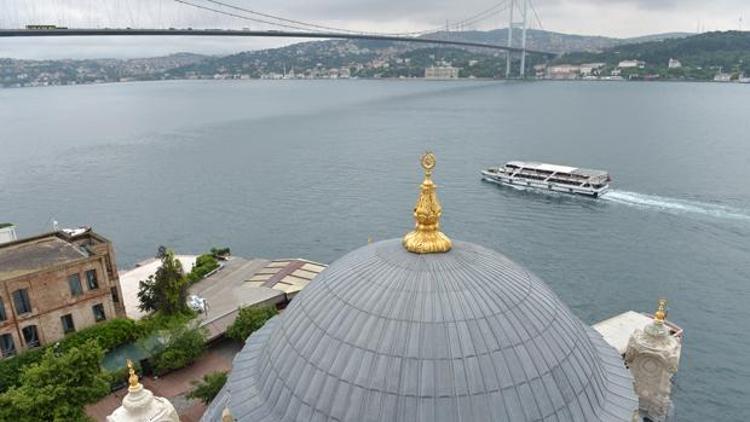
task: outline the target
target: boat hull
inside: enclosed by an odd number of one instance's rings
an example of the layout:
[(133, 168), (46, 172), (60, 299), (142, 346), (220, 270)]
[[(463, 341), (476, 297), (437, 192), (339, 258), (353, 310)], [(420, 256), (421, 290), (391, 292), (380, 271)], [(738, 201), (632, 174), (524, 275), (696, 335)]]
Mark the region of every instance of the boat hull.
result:
[(599, 188), (592, 188), (569, 184), (563, 184), (555, 182), (550, 182), (533, 180), (517, 177), (513, 177), (500, 173), (485, 171), (481, 172), (483, 180), (497, 184), (517, 188), (557, 192), (571, 194), (583, 195), (596, 198), (606, 193), (609, 189), (609, 184)]

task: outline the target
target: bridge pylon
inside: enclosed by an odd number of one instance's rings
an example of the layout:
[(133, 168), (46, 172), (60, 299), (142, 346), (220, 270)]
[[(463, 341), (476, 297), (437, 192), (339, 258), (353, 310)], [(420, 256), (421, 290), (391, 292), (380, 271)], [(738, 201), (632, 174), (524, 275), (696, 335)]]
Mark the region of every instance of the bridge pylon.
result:
[[(527, 20), (528, 0), (510, 0), (509, 19), (507, 35), (507, 48), (513, 48), (513, 35), (514, 29), (519, 28), (521, 29), (521, 54), (519, 76), (522, 80), (525, 76), (526, 43), (527, 27)], [(512, 71), (511, 67), (512, 63), (512, 51), (509, 50), (506, 54), (506, 71), (505, 75), (506, 79), (510, 79)], [(514, 11), (517, 4), (520, 9), (521, 21), (514, 21)]]

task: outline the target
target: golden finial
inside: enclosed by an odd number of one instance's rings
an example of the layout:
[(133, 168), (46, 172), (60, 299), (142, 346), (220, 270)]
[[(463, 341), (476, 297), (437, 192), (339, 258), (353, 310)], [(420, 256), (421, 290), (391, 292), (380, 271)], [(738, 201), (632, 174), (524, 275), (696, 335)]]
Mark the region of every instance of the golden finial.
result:
[(129, 390), (134, 390), (138, 388), (139, 386), (139, 380), (138, 376), (135, 372), (132, 361), (130, 359), (126, 359), (129, 375), (129, 379), (128, 377), (129, 385)]
[(450, 239), (440, 231), (439, 221), (442, 213), (442, 209), (436, 194), (436, 186), (431, 179), (432, 171), (436, 164), (435, 154), (426, 151), (421, 158), (421, 165), (424, 170), (425, 179), (422, 183), (419, 197), (414, 210), (414, 215), (416, 222), (416, 227), (403, 238), (403, 246), (410, 252), (421, 254), (448, 252), (452, 246)]
[(664, 321), (666, 317), (666, 310), (667, 300), (663, 298), (658, 300), (658, 305), (657, 310), (654, 315), (654, 319), (655, 323), (659, 324), (663, 324)]

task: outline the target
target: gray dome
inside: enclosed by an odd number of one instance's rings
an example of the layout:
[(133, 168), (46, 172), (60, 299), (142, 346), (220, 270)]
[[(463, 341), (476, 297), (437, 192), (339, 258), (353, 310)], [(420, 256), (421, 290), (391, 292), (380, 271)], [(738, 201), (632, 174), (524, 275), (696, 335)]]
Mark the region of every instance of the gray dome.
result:
[(336, 261), (298, 295), (283, 314), (273, 319), (249, 338), (243, 350), (236, 356), (229, 380), (203, 417), (203, 421), (218, 421), (225, 406), (238, 421), (534, 421), (630, 421), (637, 406), (631, 377), (618, 354), (592, 329), (584, 325), (541, 280), (497, 252), (466, 242), (456, 242), (448, 253), (419, 255), (405, 251), (398, 238), (365, 246)]

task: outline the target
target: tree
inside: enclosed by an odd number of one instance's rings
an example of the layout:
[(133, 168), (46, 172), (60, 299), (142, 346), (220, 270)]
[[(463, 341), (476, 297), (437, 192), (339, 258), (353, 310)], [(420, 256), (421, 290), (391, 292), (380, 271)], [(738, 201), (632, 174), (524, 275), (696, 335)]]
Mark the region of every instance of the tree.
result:
[(139, 283), (138, 297), (140, 302), (139, 307), (140, 311), (157, 311), (168, 316), (189, 311), (186, 303), (188, 282), (185, 277), (181, 264), (172, 251), (162, 246), (159, 250), (159, 256), (162, 264), (156, 272), (146, 280)]
[(64, 353), (58, 355), (53, 348), (48, 348), (40, 362), (26, 367), (21, 377), (21, 384), (0, 395), (0, 420), (13, 420), (17, 422), (48, 421), (60, 422), (67, 421), (80, 421), (88, 419), (83, 410), (84, 405), (98, 400), (109, 392), (109, 385), (100, 369), (100, 363), (104, 353), (95, 340), (90, 340), (79, 348), (75, 347)]
[(263, 307), (246, 307), (240, 308), (238, 315), (233, 323), (227, 330), (226, 335), (238, 341), (243, 342), (255, 331), (263, 326), (265, 322), (277, 314), (276, 308), (271, 306), (265, 306)]
[(192, 381), (192, 383), (196, 387), (188, 393), (187, 398), (194, 399), (200, 399), (205, 404), (209, 404), (221, 390), (227, 380), (227, 372), (214, 372), (204, 375), (202, 382)]
[(205, 348), (205, 332), (200, 328), (191, 328), (184, 325), (177, 325), (168, 335), (167, 343), (163, 349), (153, 356), (153, 362), (156, 373), (160, 375), (186, 366), (195, 361), (203, 352)]

